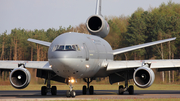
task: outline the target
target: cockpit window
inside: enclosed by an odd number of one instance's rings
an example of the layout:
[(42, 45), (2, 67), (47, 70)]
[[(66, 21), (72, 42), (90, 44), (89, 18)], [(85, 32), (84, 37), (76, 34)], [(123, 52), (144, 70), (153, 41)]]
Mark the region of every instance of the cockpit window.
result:
[(61, 46), (57, 45), (56, 46), (55, 52), (56, 51), (63, 51), (64, 49), (64, 45), (59, 45)]
[(76, 50), (77, 50), (75, 45), (72, 45), (72, 48)]
[(80, 49), (78, 45), (55, 45), (52, 50), (53, 51), (80, 51)]
[(65, 50), (68, 51), (76, 51), (76, 49), (72, 49), (74, 48), (70, 45), (66, 45), (66, 46)]
[(80, 50), (80, 49), (78, 45), (76, 45), (76, 48), (79, 52)]

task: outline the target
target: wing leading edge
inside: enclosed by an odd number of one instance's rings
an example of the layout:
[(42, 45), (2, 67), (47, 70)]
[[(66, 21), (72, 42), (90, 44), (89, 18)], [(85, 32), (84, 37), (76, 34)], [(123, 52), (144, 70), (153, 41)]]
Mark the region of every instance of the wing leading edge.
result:
[(34, 39), (28, 38), (28, 40), (26, 41), (28, 41), (39, 44), (46, 46), (48, 46), (48, 47), (52, 44), (50, 42), (42, 41)]
[(0, 69), (6, 69), (11, 70), (17, 68), (18, 68), (19, 63), (20, 64), (23, 64), (25, 67), (26, 68), (40, 69), (43, 70), (50, 70), (51, 72), (52, 68), (51, 69), (48, 61), (0, 61)]
[(107, 67), (107, 71), (116, 70), (124, 69), (133, 68), (137, 68), (142, 66), (144, 62), (145, 63), (149, 63), (150, 64), (150, 68), (156, 68), (160, 69), (171, 68), (179, 68), (180, 66), (180, 59), (172, 60), (174, 59), (168, 59), (166, 60), (139, 60), (123, 61), (111, 61), (109, 62)]
[(151, 42), (143, 44), (132, 46), (118, 49), (113, 50), (113, 55), (115, 55), (123, 53), (134, 50), (146, 47), (151, 46), (162, 43), (174, 40), (177, 38), (175, 37), (176, 38), (171, 38), (163, 40)]

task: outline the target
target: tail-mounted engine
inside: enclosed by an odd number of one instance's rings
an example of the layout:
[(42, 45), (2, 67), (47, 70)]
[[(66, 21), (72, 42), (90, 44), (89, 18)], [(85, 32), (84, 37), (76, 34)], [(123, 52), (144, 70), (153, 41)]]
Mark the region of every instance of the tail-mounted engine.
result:
[(104, 19), (102, 16), (98, 15), (95, 15), (91, 16), (87, 19), (86, 26), (88, 30), (92, 35), (96, 35), (102, 37), (100, 38), (105, 38), (108, 34), (110, 30), (108, 23)]
[(30, 82), (31, 76), (28, 70), (24, 68), (15, 68), (10, 74), (10, 82), (12, 86), (18, 89), (22, 89), (28, 86)]
[(139, 87), (142, 88), (146, 88), (150, 86), (151, 86), (154, 81), (155, 77), (154, 72), (152, 71), (153, 70), (147, 67), (140, 67), (136, 69), (133, 75), (133, 79), (135, 84)]

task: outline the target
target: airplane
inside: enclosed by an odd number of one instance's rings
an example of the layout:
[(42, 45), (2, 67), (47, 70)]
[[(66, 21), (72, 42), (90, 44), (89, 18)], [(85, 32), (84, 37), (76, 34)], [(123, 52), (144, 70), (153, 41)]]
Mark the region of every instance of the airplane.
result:
[(127, 90), (130, 94), (134, 94), (134, 88), (132, 85), (128, 86), (128, 80), (132, 79), (137, 86), (141, 88), (146, 88), (152, 85), (155, 79), (155, 75), (152, 69), (155, 68), (160, 71), (173, 70), (178, 70), (180, 66), (180, 60), (176, 59), (168, 60), (137, 60), (117, 61), (113, 60), (115, 55), (131, 51), (138, 49), (155, 45), (175, 40), (177, 38), (171, 38), (163, 40), (151, 42), (147, 43), (113, 50), (109, 43), (103, 39), (109, 34), (110, 28), (108, 24), (101, 14), (101, 0), (97, 0), (95, 14), (89, 17), (86, 22), (86, 26), (91, 35), (87, 34), (74, 32), (70, 32), (62, 34), (57, 37), (51, 42), (47, 42), (39, 40), (29, 38), (27, 41), (42, 45), (49, 47), (48, 52), (48, 61), (0, 61), (0, 70), (11, 70), (9, 78), (11, 84), (14, 88), (21, 89), (26, 88), (29, 84), (31, 79), (31, 75), (27, 68), (32, 68), (37, 69), (37, 74), (36, 76), (40, 78), (44, 78), (46, 86), (41, 86), (41, 95), (47, 95), (48, 92), (51, 92), (52, 95), (57, 95), (57, 86), (51, 86), (50, 80), (61, 82), (70, 85), (70, 89), (66, 93), (66, 97), (75, 97), (76, 93), (73, 89), (73, 85), (76, 80), (81, 78), (87, 83), (87, 87), (86, 85), (82, 87), (82, 94), (94, 94), (94, 87), (89, 85), (93, 80), (98, 77), (109, 77), (110, 84), (117, 83), (115, 82), (125, 81), (125, 86), (120, 85), (117, 93), (122, 94)]

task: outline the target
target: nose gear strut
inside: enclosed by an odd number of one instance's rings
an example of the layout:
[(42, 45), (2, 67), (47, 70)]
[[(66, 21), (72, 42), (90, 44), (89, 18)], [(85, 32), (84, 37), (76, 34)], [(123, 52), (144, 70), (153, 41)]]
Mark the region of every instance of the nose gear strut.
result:
[(68, 97), (75, 97), (76, 95), (76, 93), (73, 89), (72, 83), (74, 83), (74, 79), (73, 78), (69, 80), (68, 81), (70, 85), (70, 87), (69, 85), (70, 90), (67, 90), (66, 95)]

